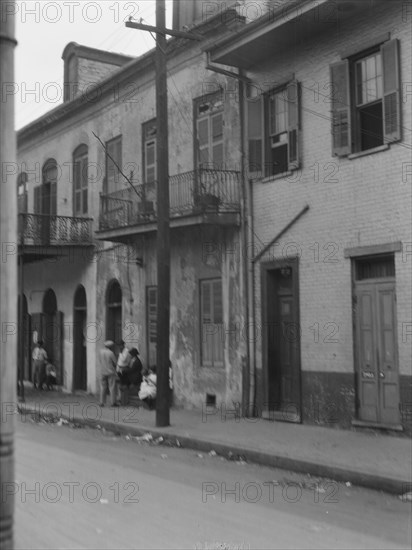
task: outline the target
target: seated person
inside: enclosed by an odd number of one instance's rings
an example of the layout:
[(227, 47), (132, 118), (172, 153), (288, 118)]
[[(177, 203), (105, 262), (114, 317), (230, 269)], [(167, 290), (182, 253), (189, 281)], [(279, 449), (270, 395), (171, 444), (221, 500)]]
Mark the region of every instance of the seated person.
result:
[(151, 410), (155, 407), (157, 391), (157, 382), (156, 367), (152, 366), (149, 370), (147, 375), (143, 376), (143, 380), (140, 387), (139, 395), (139, 399), (148, 405)]
[(54, 386), (58, 385), (57, 384), (57, 374), (54, 365), (49, 362), (46, 365), (46, 371), (45, 369), (46, 377), (46, 384), (47, 388), (49, 391), (54, 389)]

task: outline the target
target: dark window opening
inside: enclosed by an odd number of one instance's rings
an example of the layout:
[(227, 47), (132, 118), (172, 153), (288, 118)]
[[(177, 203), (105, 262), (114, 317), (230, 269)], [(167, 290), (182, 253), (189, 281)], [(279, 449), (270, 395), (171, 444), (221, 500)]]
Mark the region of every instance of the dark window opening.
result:
[(215, 407), (216, 405), (216, 395), (212, 394), (206, 394), (206, 406)]
[(360, 142), (362, 151), (383, 145), (384, 141), (383, 132), (382, 103), (380, 102), (375, 104), (365, 107), (359, 109)]
[(271, 155), (270, 157), (271, 161), (269, 166), (267, 166), (267, 175), (274, 175), (283, 173), (288, 170), (288, 147), (287, 144), (271, 148)]
[(394, 256), (378, 256), (376, 257), (363, 258), (356, 261), (356, 267), (355, 276), (357, 281), (368, 279), (395, 277), (395, 271)]

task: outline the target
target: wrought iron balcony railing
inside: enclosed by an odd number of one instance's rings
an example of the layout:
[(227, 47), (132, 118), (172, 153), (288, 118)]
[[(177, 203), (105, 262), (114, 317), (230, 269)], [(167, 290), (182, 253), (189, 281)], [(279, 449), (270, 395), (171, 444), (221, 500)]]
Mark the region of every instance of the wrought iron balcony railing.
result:
[(85, 218), (51, 215), (19, 213), (19, 232), (20, 242), (26, 245), (39, 245), (43, 246), (54, 245), (66, 245), (87, 244), (92, 243), (92, 218)]
[[(202, 168), (197, 170), (175, 175), (169, 177), (170, 211), (170, 217), (175, 218), (193, 214), (198, 214), (207, 212), (230, 213), (238, 213), (240, 209), (240, 174), (236, 171), (206, 169)], [(134, 189), (129, 187), (109, 194), (100, 194), (100, 208), (99, 227), (101, 231), (147, 223), (156, 220), (157, 214), (157, 182), (147, 184), (136, 185)]]

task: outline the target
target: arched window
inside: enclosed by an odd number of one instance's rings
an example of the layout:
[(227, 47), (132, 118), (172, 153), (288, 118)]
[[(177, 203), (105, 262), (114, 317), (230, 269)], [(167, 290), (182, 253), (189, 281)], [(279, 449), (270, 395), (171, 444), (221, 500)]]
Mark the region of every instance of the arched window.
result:
[(43, 299), (43, 312), (47, 315), (54, 315), (57, 311), (57, 299), (55, 294), (53, 290), (49, 288), (46, 292)]
[(86, 294), (85, 289), (82, 285), (79, 285), (76, 290), (74, 298), (74, 308), (77, 309), (85, 309), (87, 306)]
[(106, 338), (112, 340), (117, 344), (122, 338), (122, 291), (119, 282), (116, 280), (112, 280), (108, 285), (106, 296)]
[(83, 144), (76, 148), (73, 154), (73, 212), (74, 216), (85, 216), (88, 212), (88, 149), (87, 145)]
[(17, 182), (18, 204), (18, 213), (27, 213), (28, 193), (28, 184), (27, 186), (28, 177), (26, 172), (21, 172), (18, 177)]
[(53, 215), (57, 215), (57, 177), (58, 173), (56, 160), (52, 159), (48, 159), (43, 166), (42, 173), (42, 185), (34, 188), (34, 212), (38, 214)]

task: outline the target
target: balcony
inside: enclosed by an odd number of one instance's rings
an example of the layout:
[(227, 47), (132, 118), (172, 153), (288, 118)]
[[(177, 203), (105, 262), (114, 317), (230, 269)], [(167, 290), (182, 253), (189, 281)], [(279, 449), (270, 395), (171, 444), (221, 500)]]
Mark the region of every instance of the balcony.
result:
[[(240, 225), (240, 173), (236, 171), (225, 171), (209, 169), (200, 169), (169, 177), (170, 211), (170, 228), (203, 224)], [(157, 183), (136, 185), (110, 194), (100, 196), (100, 210), (98, 239), (123, 242), (128, 236), (138, 233), (145, 233), (156, 230), (157, 224)]]
[(26, 261), (32, 261), (49, 257), (55, 257), (67, 247), (80, 246), (93, 246), (92, 231), (92, 218), (86, 218), (74, 217), (51, 215), (19, 213), (19, 242), (21, 250)]

